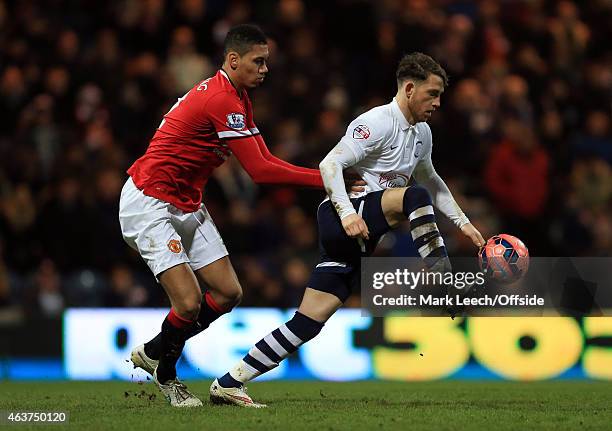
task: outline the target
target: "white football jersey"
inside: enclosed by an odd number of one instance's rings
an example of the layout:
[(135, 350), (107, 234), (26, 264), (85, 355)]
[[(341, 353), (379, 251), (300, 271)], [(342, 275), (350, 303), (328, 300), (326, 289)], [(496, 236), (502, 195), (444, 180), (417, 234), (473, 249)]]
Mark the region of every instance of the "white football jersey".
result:
[(352, 166), (367, 184), (365, 193), (352, 193), (349, 197), (357, 197), (363, 194), (388, 188), (403, 187), (407, 186), (417, 164), (422, 161), (426, 163), (431, 161), (432, 141), (431, 131), (427, 123), (421, 122), (411, 126), (400, 110), (397, 102), (394, 98), (391, 103), (376, 107), (364, 113), (351, 122), (341, 140), (346, 145), (353, 151), (358, 162)]
[[(361, 115), (351, 122), (345, 134), (337, 145), (320, 164), (322, 178), (329, 197), (332, 201), (341, 219), (355, 212), (349, 198), (356, 198), (368, 193), (391, 188), (407, 187), (412, 176), (430, 193), (435, 206), (460, 227), (470, 222), (457, 204), (447, 186), (436, 172), (431, 159), (432, 151), (432, 135), (428, 124), (423, 121), (412, 126), (402, 113), (396, 99), (390, 103), (376, 107)], [(348, 167), (354, 169), (367, 184), (364, 192), (347, 195), (341, 172)]]

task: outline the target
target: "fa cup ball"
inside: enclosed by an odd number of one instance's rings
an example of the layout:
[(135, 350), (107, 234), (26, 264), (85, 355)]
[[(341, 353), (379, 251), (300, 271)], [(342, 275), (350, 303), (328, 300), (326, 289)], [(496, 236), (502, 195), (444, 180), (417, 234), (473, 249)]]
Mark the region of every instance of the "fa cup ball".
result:
[(479, 252), (479, 264), (481, 271), (485, 274), (486, 278), (497, 282), (507, 284), (512, 283), (518, 280), (526, 273), (529, 266), (529, 253), (527, 248), (521, 240), (511, 235), (505, 234), (499, 234), (488, 239), (486, 243)]

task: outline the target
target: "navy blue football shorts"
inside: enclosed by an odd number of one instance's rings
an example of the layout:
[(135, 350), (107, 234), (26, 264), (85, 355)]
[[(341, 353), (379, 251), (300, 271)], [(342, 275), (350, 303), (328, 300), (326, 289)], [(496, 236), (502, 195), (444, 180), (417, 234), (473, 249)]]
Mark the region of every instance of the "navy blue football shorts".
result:
[(375, 249), (382, 236), (390, 230), (382, 209), (381, 201), (384, 190), (369, 193), (362, 197), (350, 199), (357, 213), (365, 220), (369, 230), (369, 240), (360, 240), (349, 237), (345, 232), (338, 214), (329, 200), (322, 203), (319, 207), (317, 213), (320, 257), (319, 262), (312, 272), (308, 287), (335, 295), (343, 302), (348, 298), (353, 290), (357, 290), (360, 282), (360, 259), (371, 255)]

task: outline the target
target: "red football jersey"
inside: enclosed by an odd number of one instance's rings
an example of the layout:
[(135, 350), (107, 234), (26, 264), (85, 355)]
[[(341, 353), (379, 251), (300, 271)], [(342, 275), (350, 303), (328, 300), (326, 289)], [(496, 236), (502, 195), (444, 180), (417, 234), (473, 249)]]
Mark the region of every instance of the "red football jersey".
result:
[(213, 170), (224, 162), (231, 154), (227, 144), (228, 139), (246, 138), (259, 134), (253, 120), (251, 102), (245, 89), (240, 95), (230, 81), (226, 73), (220, 69), (214, 76), (203, 81), (178, 100), (165, 116), (152, 139), (145, 154), (136, 161), (127, 171), (137, 187), (145, 194), (170, 203), (183, 211), (192, 212), (198, 209), (202, 200), (202, 191)]

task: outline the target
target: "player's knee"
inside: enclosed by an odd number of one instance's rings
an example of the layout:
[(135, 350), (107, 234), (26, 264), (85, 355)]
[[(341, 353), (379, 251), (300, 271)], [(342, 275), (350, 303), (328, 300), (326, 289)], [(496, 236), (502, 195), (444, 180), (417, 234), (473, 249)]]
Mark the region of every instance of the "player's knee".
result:
[(240, 284), (237, 283), (225, 288), (222, 292), (218, 292), (219, 296), (221, 297), (219, 301), (217, 301), (221, 303), (219, 305), (226, 309), (230, 310), (238, 305), (241, 301), (243, 297), (243, 292)]
[(404, 214), (408, 219), (417, 209), (433, 205), (432, 204), (432, 200), (430, 195), (428, 191), (423, 187), (419, 185), (413, 185), (405, 190), (403, 198), (402, 209)]
[(228, 304), (230, 308), (233, 308), (240, 304), (242, 300), (243, 296), (243, 294), (242, 290), (240, 286), (238, 286), (238, 289), (232, 292), (232, 293), (228, 298)]
[(405, 219), (403, 212), (403, 198), (405, 189), (395, 188), (397, 189), (388, 189), (384, 191), (381, 202), (383, 211), (388, 223), (392, 226)]
[(173, 307), (179, 316), (185, 319), (190, 320), (196, 320), (199, 314), (201, 306), (201, 299), (195, 296), (193, 297), (183, 298), (173, 304)]

